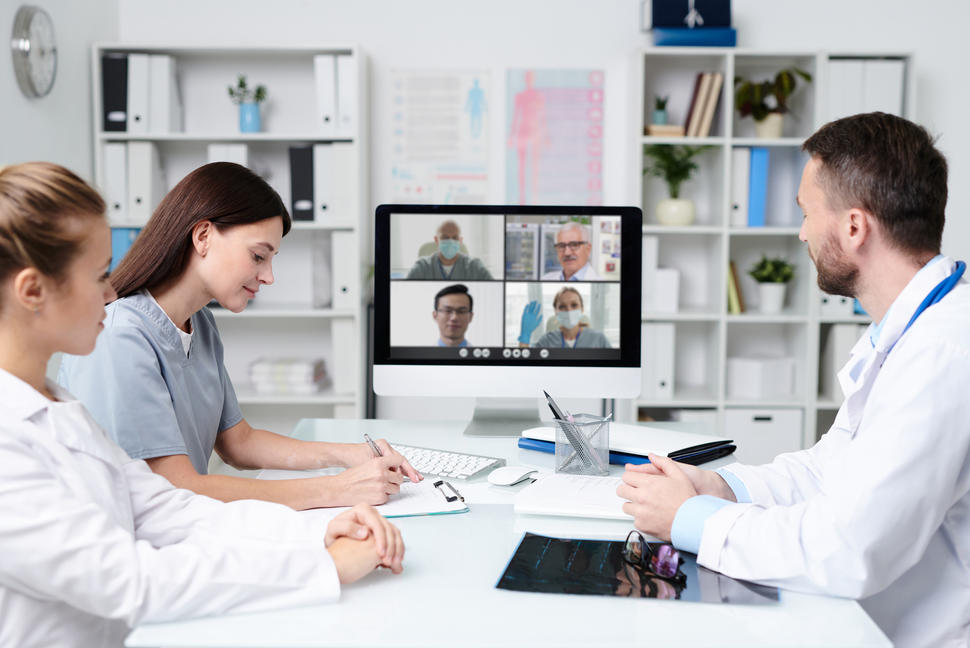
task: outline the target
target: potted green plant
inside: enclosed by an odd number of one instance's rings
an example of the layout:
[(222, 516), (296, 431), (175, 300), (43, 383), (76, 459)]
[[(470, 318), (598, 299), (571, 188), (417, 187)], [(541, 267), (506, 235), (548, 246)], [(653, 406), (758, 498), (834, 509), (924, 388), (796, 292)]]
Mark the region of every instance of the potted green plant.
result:
[(228, 93), (232, 101), (239, 106), (239, 124), (240, 132), (261, 132), (260, 104), (267, 98), (267, 88), (261, 84), (254, 88), (250, 87), (244, 74), (239, 74), (235, 85), (228, 86)]
[(774, 78), (761, 81), (753, 81), (738, 77), (734, 78), (735, 92), (735, 106), (742, 118), (750, 116), (755, 120), (756, 134), (760, 137), (781, 137), (783, 129), (783, 115), (790, 111), (788, 100), (798, 86), (797, 79), (800, 77), (807, 83), (812, 81), (812, 76), (807, 72), (796, 67), (791, 67), (780, 70)]
[(787, 283), (794, 277), (794, 265), (780, 257), (771, 258), (763, 254), (760, 260), (749, 269), (748, 274), (758, 283), (760, 299), (759, 310), (764, 313), (777, 313), (782, 310), (784, 303)]
[(662, 178), (667, 184), (670, 197), (660, 200), (656, 207), (656, 218), (659, 223), (667, 225), (689, 225), (694, 221), (695, 210), (693, 200), (679, 198), (681, 185), (688, 180), (697, 168), (697, 164), (694, 159), (697, 155), (710, 148), (710, 146), (697, 146), (654, 144), (644, 146), (644, 155), (651, 160), (644, 168), (643, 174)]
[(667, 124), (667, 113), (666, 109), (669, 96), (664, 96), (656, 95), (655, 98), (652, 122), (653, 124), (662, 125)]

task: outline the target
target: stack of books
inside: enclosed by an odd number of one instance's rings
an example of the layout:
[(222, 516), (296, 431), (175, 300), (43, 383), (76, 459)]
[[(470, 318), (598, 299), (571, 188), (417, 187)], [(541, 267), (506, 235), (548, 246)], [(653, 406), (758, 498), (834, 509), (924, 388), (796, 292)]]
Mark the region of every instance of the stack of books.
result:
[(724, 74), (718, 71), (713, 72), (699, 72), (696, 77), (685, 127), (687, 137), (705, 137), (710, 135), (724, 80)]
[(257, 393), (280, 395), (304, 395), (317, 393), (323, 389), (328, 381), (323, 359), (309, 359), (279, 358), (273, 359), (261, 358), (252, 362), (249, 367), (250, 382)]

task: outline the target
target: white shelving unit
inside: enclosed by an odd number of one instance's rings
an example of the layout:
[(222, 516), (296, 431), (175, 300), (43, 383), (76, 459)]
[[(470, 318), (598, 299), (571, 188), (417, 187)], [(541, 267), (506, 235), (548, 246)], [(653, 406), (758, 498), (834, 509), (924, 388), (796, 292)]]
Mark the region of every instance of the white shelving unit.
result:
[[(312, 221), (295, 221), (274, 262), (275, 284), (261, 288), (258, 296), (242, 314), (213, 308), (226, 350), (225, 362), (246, 417), (253, 425), (286, 432), (302, 417), (362, 417), (364, 410), (364, 318), (362, 290), (369, 222), (363, 209), (367, 202), (367, 68), (365, 56), (355, 44), (282, 45), (278, 47), (205, 47), (151, 43), (104, 43), (93, 45), (92, 56), (95, 173), (98, 186), (106, 187), (104, 148), (107, 143), (151, 142), (156, 147), (164, 179), (163, 195), (190, 171), (206, 163), (209, 143), (246, 143), (250, 168), (270, 182), (292, 212), (288, 148), (292, 146), (334, 143), (352, 146), (356, 167), (349, 171), (353, 196), (346, 211)], [(166, 54), (174, 59), (183, 116), (182, 132), (142, 134), (103, 130), (101, 55), (110, 53)], [(355, 129), (334, 136), (322, 135), (318, 126), (314, 57), (320, 53), (351, 57), (356, 74)], [(324, 392), (307, 396), (258, 394), (248, 383), (248, 364), (260, 357), (323, 358), (332, 381)], [(263, 133), (238, 133), (238, 109), (227, 96), (226, 87), (234, 83), (238, 74), (246, 74), (251, 85), (266, 84), (269, 96), (263, 106)], [(341, 232), (340, 248), (351, 271), (342, 273), (339, 287), (331, 263), (332, 237)], [(330, 299), (339, 289), (353, 296), (351, 307), (331, 308)]]
[[(644, 397), (632, 403), (627, 415), (702, 417), (722, 433), (735, 434), (739, 415), (789, 424), (797, 418), (801, 427), (780, 445), (810, 446), (831, 424), (840, 404), (819, 394), (819, 358), (823, 327), (836, 323), (867, 323), (865, 316), (822, 317), (814, 267), (798, 237), (802, 216), (794, 200), (806, 157), (800, 150), (803, 140), (833, 116), (828, 94), (832, 61), (848, 58), (863, 61), (901, 61), (905, 72), (900, 102), (902, 116), (912, 117), (913, 87), (909, 53), (764, 52), (730, 48), (646, 48), (635, 53), (631, 69), (631, 93), (637, 103), (632, 111), (631, 182), (644, 213), (643, 236), (658, 237), (658, 266), (679, 270), (679, 310), (673, 313), (643, 312), (642, 323), (672, 323), (675, 337), (673, 356), (662, 361), (672, 367), (673, 389), (664, 397)], [(733, 79), (738, 76), (754, 80), (773, 78), (778, 70), (794, 66), (809, 72), (814, 80), (807, 85), (802, 79), (790, 102), (781, 139), (757, 139), (752, 118), (741, 119), (734, 107)], [(663, 179), (644, 176), (644, 147), (651, 144), (708, 145), (712, 148), (698, 156), (698, 171), (681, 187), (681, 197), (692, 199), (697, 210), (694, 224), (684, 227), (668, 227), (657, 223), (654, 205), (668, 194)], [(770, 148), (766, 224), (762, 227), (737, 227), (730, 224), (733, 148), (742, 146)], [(685, 124), (696, 74), (708, 71), (721, 72), (725, 78), (710, 137), (653, 137), (643, 135), (651, 120), (654, 95), (669, 95), (669, 123)], [(727, 358), (754, 354), (792, 357), (795, 364), (794, 389), (788, 395), (759, 399), (730, 397), (727, 382)], [(746, 272), (762, 254), (785, 257), (796, 265), (795, 279), (789, 283), (785, 309), (777, 315), (759, 314), (756, 284)], [(740, 314), (728, 314), (727, 293), (729, 260), (734, 262), (747, 310)], [(774, 438), (765, 446), (777, 447), (780, 439)], [(644, 366), (645, 377), (654, 369)]]

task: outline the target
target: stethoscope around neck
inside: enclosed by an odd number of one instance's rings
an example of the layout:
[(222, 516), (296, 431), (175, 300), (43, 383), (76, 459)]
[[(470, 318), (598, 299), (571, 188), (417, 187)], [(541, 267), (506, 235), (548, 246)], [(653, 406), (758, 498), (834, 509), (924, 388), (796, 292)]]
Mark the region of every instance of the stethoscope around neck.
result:
[(931, 306), (942, 300), (955, 286), (963, 276), (966, 268), (965, 262), (957, 260), (955, 270), (933, 288), (919, 305), (903, 330), (892, 345), (885, 350), (883, 354), (888, 354), (899, 340), (908, 330), (920, 315)]

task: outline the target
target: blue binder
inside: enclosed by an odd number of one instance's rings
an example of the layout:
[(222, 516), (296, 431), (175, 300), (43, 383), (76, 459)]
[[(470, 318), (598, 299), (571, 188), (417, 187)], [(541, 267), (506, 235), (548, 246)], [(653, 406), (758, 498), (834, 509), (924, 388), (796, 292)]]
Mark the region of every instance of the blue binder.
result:
[(767, 181), (769, 162), (769, 149), (760, 147), (752, 147), (750, 158), (748, 227), (765, 227), (766, 221)]
[[(715, 444), (710, 447), (699, 448), (694, 452), (675, 454), (672, 458), (679, 462), (694, 465), (698, 465), (733, 453), (736, 449), (736, 445), (728, 443), (729, 444)], [(520, 437), (517, 443), (519, 448), (548, 453), (555, 453), (555, 443), (549, 441)], [(641, 464), (650, 463), (649, 459), (645, 456), (613, 451), (609, 451), (609, 464), (623, 465), (628, 463), (633, 464)]]

